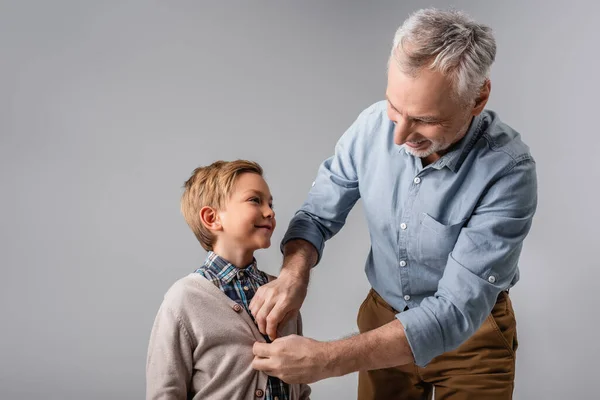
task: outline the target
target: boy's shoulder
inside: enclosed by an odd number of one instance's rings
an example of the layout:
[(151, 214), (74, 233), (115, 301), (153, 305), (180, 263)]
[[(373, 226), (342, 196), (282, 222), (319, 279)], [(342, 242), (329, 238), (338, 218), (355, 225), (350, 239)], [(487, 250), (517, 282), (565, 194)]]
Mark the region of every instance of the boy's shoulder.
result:
[(174, 309), (179, 309), (191, 304), (198, 304), (197, 302), (209, 296), (215, 296), (215, 288), (217, 294), (219, 293), (217, 288), (209, 281), (199, 274), (194, 272), (187, 275), (179, 279), (173, 283), (164, 295), (163, 304)]
[[(190, 301), (196, 301), (200, 298), (215, 297), (221, 299), (224, 294), (211, 282), (202, 275), (196, 272), (193, 272), (179, 279), (170, 286), (164, 296), (164, 302), (171, 304), (181, 304)], [(262, 270), (257, 270), (266, 276), (268, 283), (278, 278)]]

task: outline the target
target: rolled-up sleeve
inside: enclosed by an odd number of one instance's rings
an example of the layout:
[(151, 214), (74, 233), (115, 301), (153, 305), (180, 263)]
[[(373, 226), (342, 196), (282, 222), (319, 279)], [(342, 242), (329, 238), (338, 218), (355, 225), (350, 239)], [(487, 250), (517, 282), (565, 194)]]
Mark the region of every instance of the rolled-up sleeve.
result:
[(465, 227), (461, 231), (446, 266), (435, 295), (424, 299), (419, 306), (396, 315), (403, 325), (417, 365), (425, 366), (436, 356), (456, 348), (470, 337), (481, 325), (491, 311), (500, 292), (509, 288), (518, 271), (517, 266), (523, 242), (529, 231), (537, 205), (537, 185), (535, 163), (529, 156), (514, 162), (507, 171), (488, 188)]
[(349, 213), (360, 197), (355, 156), (357, 141), (363, 128), (363, 114), (361, 114), (336, 143), (334, 155), (325, 160), (320, 166), (315, 180), (306, 200), (292, 219), (281, 243), (281, 251), (288, 241), (295, 239), (303, 239), (311, 243), (318, 250), (318, 261), (321, 258), (325, 242), (335, 235), (343, 226)]

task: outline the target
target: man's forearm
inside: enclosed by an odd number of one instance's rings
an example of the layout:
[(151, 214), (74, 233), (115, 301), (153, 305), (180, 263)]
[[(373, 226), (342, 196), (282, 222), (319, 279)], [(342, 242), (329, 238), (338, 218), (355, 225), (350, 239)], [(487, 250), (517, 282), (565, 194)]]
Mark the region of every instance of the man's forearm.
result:
[(314, 246), (310, 243), (302, 239), (294, 239), (286, 243), (284, 247), (284, 258), (282, 268), (282, 273), (290, 274), (304, 281), (308, 281), (311, 268), (315, 266), (318, 258), (318, 253)]
[(396, 319), (381, 327), (365, 333), (337, 341), (326, 343), (326, 349), (329, 367), (335, 377), (358, 371), (387, 368), (415, 362), (401, 322)]

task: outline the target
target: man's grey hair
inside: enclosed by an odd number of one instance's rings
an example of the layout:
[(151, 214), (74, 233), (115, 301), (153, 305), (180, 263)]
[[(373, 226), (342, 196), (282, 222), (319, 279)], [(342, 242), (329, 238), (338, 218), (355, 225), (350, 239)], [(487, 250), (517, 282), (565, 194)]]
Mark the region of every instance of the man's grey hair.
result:
[(476, 22), (463, 12), (457, 11), (444, 11), (430, 8), (420, 10), (412, 14), (397, 31), (394, 38), (390, 61), (394, 59), (403, 72), (416, 76), (421, 69), (426, 67), (441, 72), (449, 78), (454, 86), (456, 96), (461, 100), (472, 103), (477, 97), (483, 85), (489, 77), (490, 69), (496, 55), (496, 44), (491, 28)]

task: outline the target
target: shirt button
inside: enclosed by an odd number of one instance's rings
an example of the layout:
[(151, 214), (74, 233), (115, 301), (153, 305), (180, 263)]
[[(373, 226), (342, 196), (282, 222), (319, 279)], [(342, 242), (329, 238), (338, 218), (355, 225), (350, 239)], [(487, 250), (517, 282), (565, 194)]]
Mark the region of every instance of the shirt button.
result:
[(239, 304), (235, 303), (237, 304), (233, 305), (232, 309), (236, 312), (240, 312), (242, 309), (242, 308)]
[(261, 389), (257, 389), (255, 392), (256, 397), (259, 397), (260, 398), (264, 396), (264, 391)]
[(490, 276), (488, 279), (489, 282), (493, 284), (494, 282), (495, 284), (496, 280), (495, 276)]
[(400, 226), (401, 229), (403, 230), (407, 229), (407, 227), (406, 223), (401, 223)]
[(248, 286), (244, 286), (243, 289), (244, 291), (248, 291), (249, 290)]
[(411, 295), (405, 295), (404, 298), (405, 301), (409, 301), (411, 297), (409, 296)]
[(244, 272), (242, 271), (240, 271), (238, 275), (239, 275), (240, 278), (243, 278), (244, 276)]
[(419, 184), (421, 181), (422, 180), (418, 177), (416, 177), (415, 176), (414, 181), (415, 184)]
[(276, 396), (275, 395), (274, 400), (279, 400), (279, 398), (280, 397)]
[(400, 264), (401, 267), (405, 267), (407, 263), (405, 262), (407, 261), (401, 260), (399, 264)]

